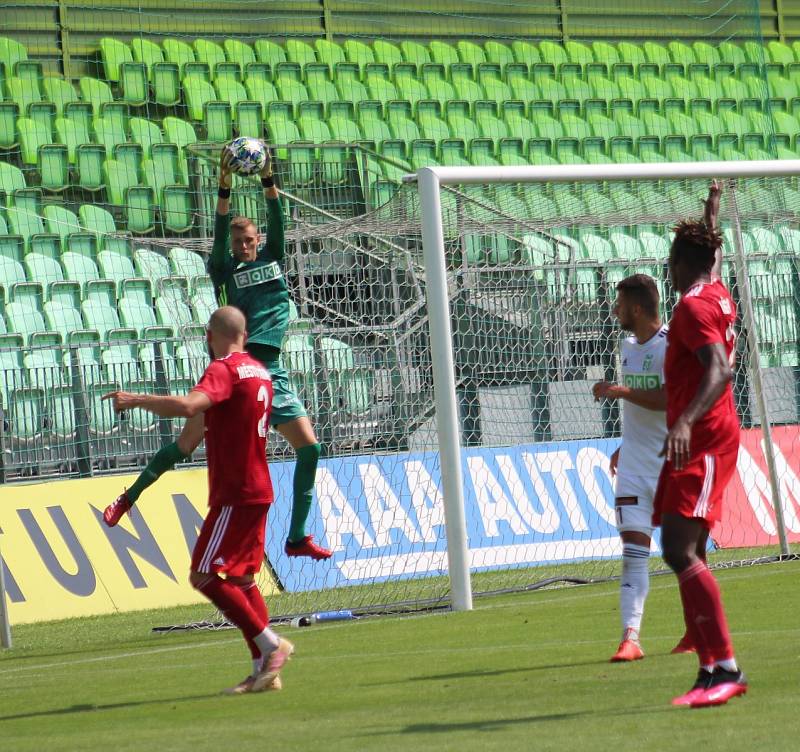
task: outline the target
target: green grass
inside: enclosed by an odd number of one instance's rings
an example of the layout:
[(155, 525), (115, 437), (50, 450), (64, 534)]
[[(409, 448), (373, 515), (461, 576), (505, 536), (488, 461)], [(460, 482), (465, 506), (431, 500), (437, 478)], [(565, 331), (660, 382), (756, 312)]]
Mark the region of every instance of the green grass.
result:
[(14, 650), (0, 654), (0, 749), (12, 752), (63, 750), (324, 750), (585, 750), (702, 749), (706, 752), (768, 749), (772, 752), (797, 749), (796, 694), (800, 562), (791, 562), (718, 572), (739, 658), (750, 677), (752, 692), (722, 708), (695, 711), (670, 707), (670, 697), (688, 688), (696, 673), (695, 657), (668, 655), (683, 630), (677, 591), (672, 576), (653, 578), (643, 634), (647, 659), (631, 665), (611, 665), (607, 661), (618, 641), (617, 582), (480, 599), (474, 612), (374, 619), (284, 632), (296, 642), (297, 656), (284, 671), (284, 691), (232, 698), (218, 696), (218, 690), (239, 680), (248, 672), (249, 656), (235, 631), (151, 635), (150, 625), (196, 619), (196, 608), (134, 614), (17, 627)]

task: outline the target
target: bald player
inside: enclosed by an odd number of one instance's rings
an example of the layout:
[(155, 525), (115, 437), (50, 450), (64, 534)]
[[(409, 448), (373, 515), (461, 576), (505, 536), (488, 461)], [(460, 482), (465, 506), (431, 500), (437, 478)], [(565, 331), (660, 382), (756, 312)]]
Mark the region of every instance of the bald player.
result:
[(267, 606), (254, 579), (263, 561), (267, 514), (274, 497), (266, 456), (266, 444), (274, 390), (270, 373), (264, 365), (246, 352), (246, 323), (244, 315), (233, 306), (223, 306), (212, 314), (207, 329), (207, 341), (214, 358), (192, 390), (184, 396), (138, 394), (118, 391), (105, 395), (103, 399), (112, 399), (115, 411), (143, 409), (165, 418), (202, 418), (206, 440), (209, 484), (209, 509), (192, 554), (190, 582), (241, 630), (252, 656), (252, 670), (242, 682), (225, 691), (230, 694), (241, 694), (281, 688), (279, 673), (293, 651), (293, 645), (270, 630)]

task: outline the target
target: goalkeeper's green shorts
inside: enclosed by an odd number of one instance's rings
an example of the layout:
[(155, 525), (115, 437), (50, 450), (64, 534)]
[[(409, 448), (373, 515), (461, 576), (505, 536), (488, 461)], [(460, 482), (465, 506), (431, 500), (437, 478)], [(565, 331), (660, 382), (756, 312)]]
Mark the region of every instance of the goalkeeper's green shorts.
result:
[(276, 427), (302, 417), (306, 417), (307, 413), (301, 400), (292, 389), (286, 369), (282, 367), (279, 361), (268, 361), (263, 363), (271, 374), (274, 393), (270, 418), (270, 425)]

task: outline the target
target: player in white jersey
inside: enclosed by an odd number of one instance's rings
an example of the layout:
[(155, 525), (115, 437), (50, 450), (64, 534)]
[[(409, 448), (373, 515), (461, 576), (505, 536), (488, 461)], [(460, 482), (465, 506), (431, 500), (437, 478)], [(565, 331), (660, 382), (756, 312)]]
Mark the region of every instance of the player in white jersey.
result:
[(639, 638), (644, 607), (649, 588), (648, 564), (653, 527), (652, 523), (653, 501), (663, 460), (660, 454), (667, 434), (666, 419), (666, 394), (663, 377), (667, 327), (662, 325), (659, 314), (659, 295), (655, 280), (645, 274), (636, 274), (618, 282), (614, 312), (622, 329), (633, 333), (621, 345), (622, 384), (600, 381), (593, 386), (594, 399), (624, 400), (622, 442), (611, 458), (610, 468), (612, 476), (616, 476), (615, 499), (616, 520), (622, 543), (623, 565), (620, 587), (620, 607), (623, 631), (622, 640), (611, 662), (636, 660), (644, 657)]

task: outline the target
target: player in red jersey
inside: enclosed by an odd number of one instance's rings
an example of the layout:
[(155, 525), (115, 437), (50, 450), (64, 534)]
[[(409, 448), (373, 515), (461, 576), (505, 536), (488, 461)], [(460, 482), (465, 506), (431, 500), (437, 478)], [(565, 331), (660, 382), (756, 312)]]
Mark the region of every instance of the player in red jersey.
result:
[(161, 417), (191, 417), (202, 414), (205, 426), (209, 483), (209, 512), (204, 521), (192, 555), (190, 582), (242, 631), (253, 657), (253, 671), (246, 679), (226, 692), (232, 695), (281, 688), (279, 672), (293, 651), (293, 645), (270, 630), (267, 606), (253, 578), (263, 562), (266, 519), (274, 494), (265, 455), (273, 388), (269, 371), (245, 351), (245, 316), (235, 307), (224, 306), (212, 313), (207, 330), (207, 340), (214, 359), (193, 389), (185, 396), (158, 396), (117, 391), (104, 396), (112, 400), (117, 412), (140, 407)]
[(670, 321), (665, 364), (668, 433), (663, 452), (666, 456), (655, 497), (653, 523), (662, 526), (663, 558), (678, 577), (688, 637), (696, 648), (701, 663), (698, 679), (690, 691), (674, 699), (672, 704), (699, 707), (722, 704), (747, 690), (746, 678), (736, 663), (718, 586), (703, 557), (710, 528), (720, 517), (723, 493), (736, 468), (740, 429), (731, 386), (735, 349), (735, 305), (727, 289), (713, 272), (723, 240), (713, 223), (685, 221), (676, 226), (668, 264), (673, 285), (681, 296)]

